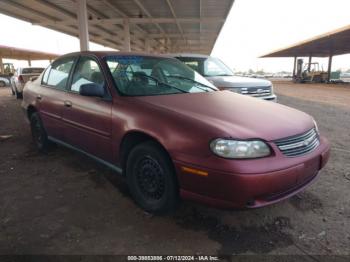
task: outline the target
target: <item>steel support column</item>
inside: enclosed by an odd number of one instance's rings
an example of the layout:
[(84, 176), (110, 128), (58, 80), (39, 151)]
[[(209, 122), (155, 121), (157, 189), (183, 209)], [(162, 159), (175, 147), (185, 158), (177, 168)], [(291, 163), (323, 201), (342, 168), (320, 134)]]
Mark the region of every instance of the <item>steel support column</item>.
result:
[(28, 66), (31, 66), (31, 61), (32, 60), (28, 59)]
[(294, 59), (293, 72), (292, 76), (293, 74), (293, 80), (296, 74), (295, 70), (296, 72), (296, 68), (297, 58), (295, 55)]
[(309, 56), (308, 65), (308, 70), (310, 73), (312, 59), (312, 55)]
[(79, 31), (80, 49), (82, 51), (88, 51), (89, 49), (89, 33), (88, 28), (87, 9), (86, 0), (77, 0), (77, 7), (78, 27)]
[(328, 62), (328, 71), (327, 71), (328, 73), (327, 78), (327, 82), (330, 82), (331, 76), (332, 61), (333, 56), (334, 55), (330, 54)]
[(124, 24), (123, 22), (124, 28), (124, 51), (131, 51), (130, 34), (130, 30), (129, 21), (128, 19), (124, 19)]

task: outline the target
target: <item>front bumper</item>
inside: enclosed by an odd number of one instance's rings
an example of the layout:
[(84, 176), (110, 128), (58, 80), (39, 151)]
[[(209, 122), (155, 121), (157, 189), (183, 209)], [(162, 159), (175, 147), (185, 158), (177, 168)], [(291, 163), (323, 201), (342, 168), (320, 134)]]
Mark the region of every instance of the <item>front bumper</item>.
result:
[(237, 93), (243, 95), (252, 97), (264, 100), (275, 102), (277, 102), (277, 96), (273, 93), (266, 95), (255, 95), (247, 94), (239, 92), (233, 91), (235, 90), (228, 89), (229, 91)]
[(277, 96), (274, 94), (267, 96), (257, 97), (255, 98), (260, 98), (261, 99), (270, 101), (275, 102), (277, 102)]
[[(254, 208), (261, 207), (275, 203), (292, 196), (301, 191), (314, 181), (320, 169), (323, 168), (329, 159), (330, 149), (328, 142), (324, 139), (324, 143), (307, 159), (304, 158), (300, 163), (279, 170), (268, 172), (247, 174), (235, 173), (230, 173), (218, 171), (216, 167), (203, 169), (197, 166), (191, 166), (186, 163), (174, 161), (178, 176), (180, 185), (180, 194), (182, 198), (193, 200), (217, 207), (226, 208)], [(207, 176), (192, 174), (183, 171), (184, 166), (202, 170), (207, 172)], [(252, 165), (254, 160), (246, 160), (252, 162)], [(279, 161), (277, 159), (271, 161)]]

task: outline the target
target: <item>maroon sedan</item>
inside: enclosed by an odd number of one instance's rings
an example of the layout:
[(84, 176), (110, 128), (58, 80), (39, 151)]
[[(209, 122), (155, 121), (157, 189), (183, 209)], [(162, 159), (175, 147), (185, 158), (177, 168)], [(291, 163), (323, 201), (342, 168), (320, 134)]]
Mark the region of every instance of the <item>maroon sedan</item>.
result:
[(178, 60), (164, 56), (115, 52), (84, 52), (65, 55), (53, 62), (38, 79), (27, 84), (24, 90), (23, 107), (29, 120), (34, 140), (40, 151), (47, 151), (52, 144), (59, 144), (79, 151), (125, 175), (130, 190), (136, 202), (147, 211), (162, 212), (175, 208), (179, 197), (196, 200), (219, 207), (243, 207), (252, 208), (264, 206), (287, 198), (299, 192), (311, 183), (328, 160), (330, 147), (326, 139), (320, 135), (315, 122), (312, 117), (302, 112), (282, 105), (259, 100), (228, 91), (219, 91), (208, 81)]

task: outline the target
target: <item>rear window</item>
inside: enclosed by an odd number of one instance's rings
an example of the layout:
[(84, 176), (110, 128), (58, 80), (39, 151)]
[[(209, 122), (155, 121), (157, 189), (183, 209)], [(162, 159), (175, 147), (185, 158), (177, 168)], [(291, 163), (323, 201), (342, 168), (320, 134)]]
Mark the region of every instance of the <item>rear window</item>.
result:
[(45, 68), (23, 68), (22, 70), (22, 74), (41, 74), (44, 69)]

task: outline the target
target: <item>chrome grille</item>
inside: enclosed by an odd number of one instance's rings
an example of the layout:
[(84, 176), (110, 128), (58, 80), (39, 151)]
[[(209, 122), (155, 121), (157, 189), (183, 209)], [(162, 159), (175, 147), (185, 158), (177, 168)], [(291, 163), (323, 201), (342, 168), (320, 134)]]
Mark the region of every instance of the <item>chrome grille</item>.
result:
[(320, 143), (317, 131), (314, 128), (302, 134), (274, 141), (274, 142), (283, 154), (289, 157), (294, 157), (303, 155), (308, 153), (314, 150)]
[(267, 86), (269, 87), (253, 87), (241, 88), (241, 94), (243, 94), (252, 96), (257, 97), (270, 95), (271, 93), (271, 87)]

